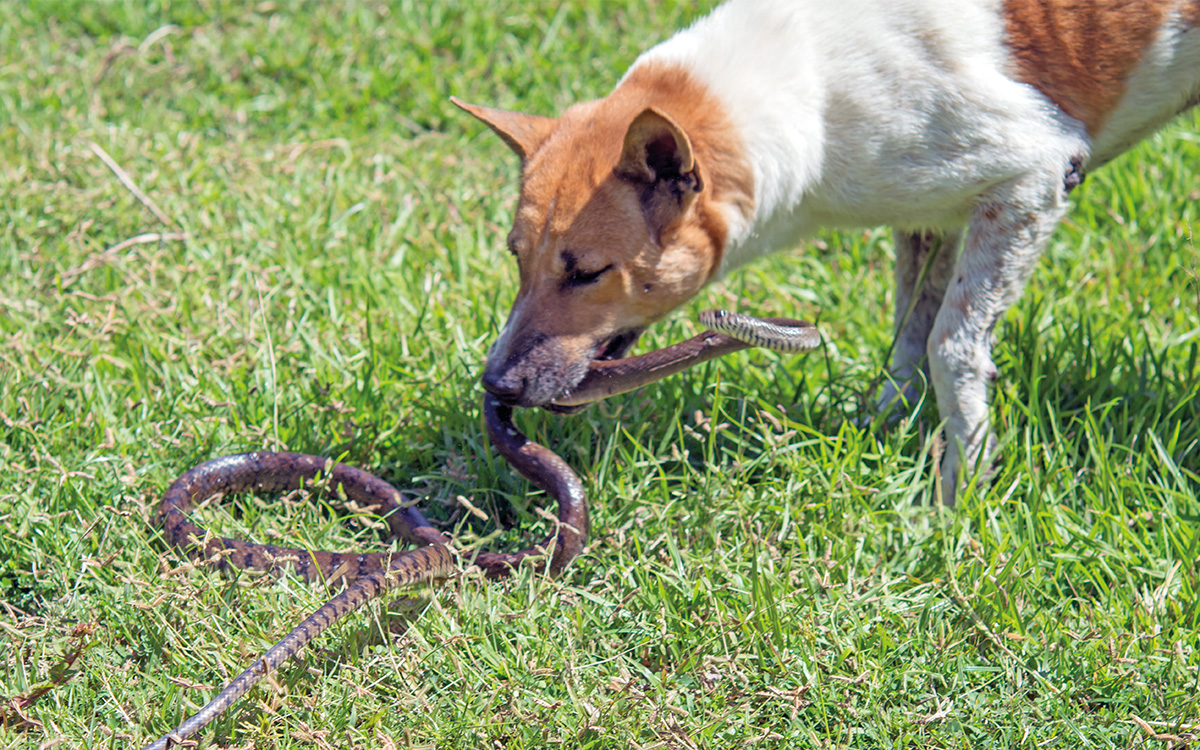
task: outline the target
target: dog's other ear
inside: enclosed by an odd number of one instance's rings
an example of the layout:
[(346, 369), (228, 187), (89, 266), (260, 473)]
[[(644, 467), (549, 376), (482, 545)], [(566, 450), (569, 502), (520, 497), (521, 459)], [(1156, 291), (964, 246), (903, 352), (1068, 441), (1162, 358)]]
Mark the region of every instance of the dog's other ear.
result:
[(647, 108), (634, 118), (626, 133), (622, 153), (614, 172), (620, 177), (642, 187), (642, 203), (650, 229), (657, 237), (683, 213), (691, 201), (703, 188), (690, 139), (680, 126), (666, 114), (654, 108)]
[(455, 97), (450, 97), (451, 102), (484, 123), (494, 132), (525, 162), (558, 125), (557, 119), (479, 106), (467, 103)]

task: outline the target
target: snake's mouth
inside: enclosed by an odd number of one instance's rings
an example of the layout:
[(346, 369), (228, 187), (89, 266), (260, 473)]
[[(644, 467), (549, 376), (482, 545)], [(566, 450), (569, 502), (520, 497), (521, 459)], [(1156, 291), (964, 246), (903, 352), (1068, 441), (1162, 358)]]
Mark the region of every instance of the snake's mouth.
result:
[[(591, 362), (609, 362), (624, 358), (628, 352), (637, 341), (644, 329), (638, 328), (625, 331), (598, 342)], [(551, 402), (541, 406), (546, 410), (559, 415), (570, 415), (578, 412), (588, 405), (588, 403), (568, 405), (562, 405)]]

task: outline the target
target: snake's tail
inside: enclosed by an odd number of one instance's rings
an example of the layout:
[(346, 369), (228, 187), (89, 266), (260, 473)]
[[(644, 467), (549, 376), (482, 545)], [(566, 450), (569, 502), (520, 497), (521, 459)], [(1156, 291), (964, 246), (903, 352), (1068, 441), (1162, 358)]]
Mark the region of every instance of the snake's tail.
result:
[(143, 750), (166, 750), (168, 742), (176, 743), (197, 733), (214, 720), (243, 696), (263, 677), (277, 669), (333, 624), (389, 590), (403, 586), (446, 577), (453, 568), (453, 553), (445, 545), (433, 545), (395, 554), (388, 568), (376, 571), (362, 578), (320, 607), (273, 646), (199, 711), (172, 731), (146, 746)]

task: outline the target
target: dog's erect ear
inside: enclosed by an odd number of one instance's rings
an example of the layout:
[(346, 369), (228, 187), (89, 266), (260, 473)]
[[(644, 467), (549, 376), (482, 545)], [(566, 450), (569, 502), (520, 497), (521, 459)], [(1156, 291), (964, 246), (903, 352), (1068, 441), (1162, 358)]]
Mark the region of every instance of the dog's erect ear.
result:
[(498, 135), (520, 158), (524, 163), (558, 125), (557, 119), (473, 105), (451, 96), (450, 101), (482, 122)]
[(647, 108), (633, 120), (627, 131), (620, 161), (617, 167), (618, 174), (633, 181), (650, 183), (660, 180), (677, 180), (694, 171), (695, 167), (691, 143), (686, 134), (669, 116), (653, 108)]
[(643, 187), (643, 205), (649, 227), (657, 236), (683, 213), (689, 203), (703, 188), (690, 140), (681, 127), (666, 114), (653, 108), (647, 108), (633, 120), (626, 133), (621, 156), (615, 171), (618, 176)]

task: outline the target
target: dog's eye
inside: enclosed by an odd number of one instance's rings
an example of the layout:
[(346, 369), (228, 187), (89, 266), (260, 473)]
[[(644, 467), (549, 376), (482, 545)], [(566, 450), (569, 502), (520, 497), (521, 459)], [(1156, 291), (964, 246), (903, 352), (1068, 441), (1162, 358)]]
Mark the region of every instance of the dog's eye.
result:
[(577, 268), (570, 271), (566, 277), (563, 286), (567, 288), (571, 288), (585, 286), (595, 282), (604, 274), (614, 266), (610, 264), (596, 271), (586, 271)]

